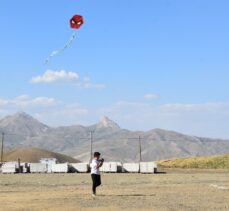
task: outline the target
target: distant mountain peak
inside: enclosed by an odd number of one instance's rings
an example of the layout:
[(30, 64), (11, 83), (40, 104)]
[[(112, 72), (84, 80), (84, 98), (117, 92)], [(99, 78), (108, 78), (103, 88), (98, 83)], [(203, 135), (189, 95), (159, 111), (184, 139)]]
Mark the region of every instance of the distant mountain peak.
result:
[(103, 117), (102, 117), (100, 121), (97, 126), (97, 127), (101, 128), (103, 127), (116, 129), (120, 129), (120, 127), (117, 123), (110, 119), (106, 116), (105, 116)]
[(35, 119), (33, 117), (23, 111), (19, 111), (21, 112), (18, 112), (13, 115), (12, 116), (12, 117), (17, 118), (31, 118)]
[(23, 112), (18, 112), (12, 115), (7, 116), (0, 121), (3, 122), (10, 124), (8, 123), (15, 123), (20, 122), (22, 123), (31, 122), (35, 123), (34, 122), (44, 125), (44, 124), (40, 122), (32, 116), (22, 111)]
[(19, 112), (15, 114), (7, 116), (4, 118), (0, 120), (0, 127), (2, 131), (12, 132), (15, 133), (29, 135), (37, 135), (47, 130), (48, 128), (48, 126), (40, 122), (39, 121), (28, 114), (24, 112)]

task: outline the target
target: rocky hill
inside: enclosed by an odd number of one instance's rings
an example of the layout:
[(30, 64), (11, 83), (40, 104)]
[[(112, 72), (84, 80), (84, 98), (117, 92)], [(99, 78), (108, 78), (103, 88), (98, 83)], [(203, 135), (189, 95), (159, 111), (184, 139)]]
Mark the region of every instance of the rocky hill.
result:
[(142, 156), (143, 161), (147, 161), (167, 159), (179, 157), (202, 156), (221, 154), (225, 154), (229, 153), (229, 140), (214, 139), (191, 136), (186, 135), (175, 132), (158, 129), (154, 129), (146, 132), (140, 131), (131, 131), (120, 128), (118, 124), (106, 117), (103, 118), (99, 123), (89, 126), (85, 126), (77, 125), (73, 126), (52, 128), (47, 126), (28, 115), (24, 113), (18, 113), (14, 115), (5, 117), (4, 119), (0, 120), (0, 132), (5, 132), (5, 146), (10, 148), (21, 147), (34, 147), (41, 148), (70, 155), (82, 161), (88, 161), (90, 158), (90, 131), (93, 131), (93, 151), (97, 150), (102, 153), (106, 160), (127, 161), (139, 161), (139, 142), (138, 137), (141, 136)]

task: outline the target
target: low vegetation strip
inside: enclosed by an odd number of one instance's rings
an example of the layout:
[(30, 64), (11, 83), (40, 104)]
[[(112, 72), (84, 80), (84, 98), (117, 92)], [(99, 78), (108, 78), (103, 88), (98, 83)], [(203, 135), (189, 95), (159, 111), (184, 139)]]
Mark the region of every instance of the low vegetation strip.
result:
[(159, 161), (157, 162), (158, 166), (169, 168), (190, 168), (209, 169), (229, 169), (229, 153), (228, 155), (224, 155), (205, 157), (198, 157), (184, 158), (180, 158), (169, 160), (165, 160)]

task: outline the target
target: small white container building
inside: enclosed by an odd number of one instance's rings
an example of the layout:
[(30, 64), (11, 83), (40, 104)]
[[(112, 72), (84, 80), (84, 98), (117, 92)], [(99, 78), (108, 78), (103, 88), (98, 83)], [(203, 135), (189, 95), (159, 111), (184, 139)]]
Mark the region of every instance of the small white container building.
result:
[(139, 173), (140, 169), (140, 167), (139, 163), (124, 163), (123, 166), (123, 170), (124, 172), (133, 173)]
[(70, 168), (69, 164), (67, 163), (63, 163), (61, 164), (53, 164), (51, 168), (51, 172), (54, 173), (68, 173)]
[(8, 162), (3, 164), (1, 170), (2, 168), (2, 173), (5, 174), (13, 174), (18, 172), (18, 163), (16, 162)]
[(157, 164), (154, 162), (141, 162), (140, 165), (140, 173), (151, 174), (152, 174), (156, 173), (157, 169)]
[(70, 166), (72, 171), (74, 172), (81, 173), (85, 173), (89, 172), (89, 164), (87, 163), (71, 163)]
[(47, 173), (47, 168), (46, 164), (42, 163), (31, 163), (29, 164), (30, 168), (30, 172), (33, 173)]
[(118, 166), (117, 162), (104, 162), (102, 167), (100, 169), (101, 172), (108, 173), (117, 173), (118, 171)]
[(52, 165), (53, 165), (57, 163), (57, 159), (55, 158), (41, 158), (40, 161), (40, 163), (45, 164), (47, 169), (47, 173), (51, 173), (52, 171)]

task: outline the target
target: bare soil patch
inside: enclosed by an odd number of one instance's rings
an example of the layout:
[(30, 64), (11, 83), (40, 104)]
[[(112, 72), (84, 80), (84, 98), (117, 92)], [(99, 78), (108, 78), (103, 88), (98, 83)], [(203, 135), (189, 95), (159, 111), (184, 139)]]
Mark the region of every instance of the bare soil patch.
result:
[[(212, 171), (200, 170), (170, 170), (165, 174), (148, 175), (144, 174), (102, 174), (103, 186), (98, 189), (98, 195), (94, 200), (91, 196), (91, 179), (89, 174), (36, 174), (0, 175), (0, 210), (56, 210), (100, 210), (104, 211), (115, 210), (138, 210), (173, 211), (182, 210), (188, 211), (201, 210), (229, 210), (229, 171), (217, 170)], [(224, 187), (222, 190), (215, 187)]]

